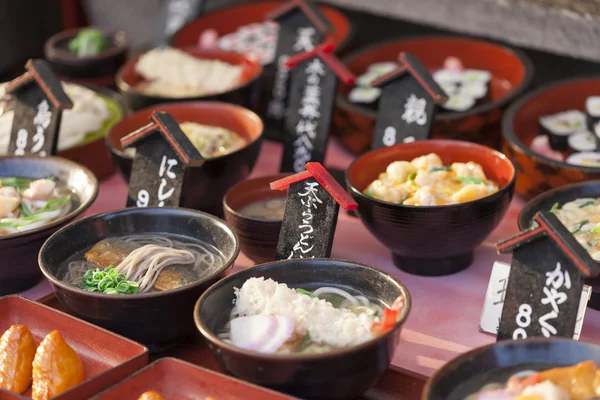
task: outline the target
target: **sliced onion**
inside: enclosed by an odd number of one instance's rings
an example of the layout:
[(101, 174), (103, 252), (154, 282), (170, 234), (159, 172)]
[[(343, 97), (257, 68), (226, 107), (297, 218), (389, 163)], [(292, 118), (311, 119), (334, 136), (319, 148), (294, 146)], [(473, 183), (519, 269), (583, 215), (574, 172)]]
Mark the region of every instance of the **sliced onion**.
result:
[(358, 304), (358, 300), (347, 292), (341, 289), (333, 287), (322, 287), (314, 291), (314, 295), (318, 297), (322, 294), (335, 294), (343, 297), (349, 301), (353, 306), (357, 306)]
[(368, 299), (364, 296), (355, 296), (356, 299), (360, 301), (366, 306), (368, 306), (370, 303)]
[(489, 390), (491, 391), (486, 391), (482, 392), (477, 395), (476, 400), (511, 400), (515, 398), (515, 395), (507, 392), (503, 390)]
[(254, 316), (249, 316), (239, 317), (231, 320), (231, 340), (233, 344), (239, 347), (251, 350), (256, 350), (262, 346), (274, 335), (277, 330), (278, 321), (275, 317), (267, 315), (256, 315)]

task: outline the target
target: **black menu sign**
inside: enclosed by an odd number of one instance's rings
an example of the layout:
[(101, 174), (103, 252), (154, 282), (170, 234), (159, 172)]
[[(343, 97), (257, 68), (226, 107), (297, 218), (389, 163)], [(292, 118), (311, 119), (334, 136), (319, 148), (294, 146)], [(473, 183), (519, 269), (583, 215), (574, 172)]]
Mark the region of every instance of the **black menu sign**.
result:
[(151, 123), (121, 139), (123, 147), (136, 147), (136, 154), (133, 162), (128, 194), (127, 207), (179, 207), (185, 182), (185, 169), (189, 166), (202, 166), (203, 160), (199, 152), (193, 145), (170, 114), (162, 112), (153, 112), (150, 118)]
[(15, 101), (14, 116), (9, 144), (8, 153), (19, 156), (26, 155), (35, 155), (44, 156), (56, 154), (62, 110), (72, 108), (72, 103), (64, 91), (60, 82), (51, 70), (46, 61), (42, 60), (29, 60), (26, 65), (27, 72), (9, 83), (6, 88), (6, 93), (13, 95)]
[(204, 10), (206, 0), (165, 0), (158, 35), (157, 46), (167, 45), (174, 33), (175, 33), (185, 25), (200, 16)]
[(573, 338), (583, 286), (583, 278), (599, 276), (600, 268), (597, 264), (555, 215), (548, 211), (536, 214), (534, 227), (498, 244), (497, 248), (500, 253), (514, 252), (504, 302), (497, 339), (522, 339), (530, 337), (551, 337), (556, 336)]
[(289, 60), (287, 64), (292, 68), (290, 90), (283, 134), (284, 150), (280, 172), (299, 172), (304, 170), (307, 162), (323, 162), (330, 132), (335, 101), (338, 77), (345, 82), (350, 83), (354, 82), (354, 76), (332, 53), (334, 46), (325, 44), (317, 47), (311, 51), (300, 54)]
[(325, 169), (320, 163), (308, 163), (306, 166), (307, 170), (272, 183), (270, 188), (281, 190), (288, 189), (287, 201), (276, 253), (276, 259), (305, 258), (325, 258), (330, 257), (340, 204), (347, 210), (353, 209), (358, 206), (352, 199)]
[(410, 54), (404, 53), (400, 55), (398, 68), (373, 82), (373, 86), (378, 86), (382, 88), (382, 94), (380, 99), (376, 121), (374, 139), (371, 148), (376, 148), (415, 141), (429, 139), (436, 112), (437, 104), (447, 101), (447, 95), (432, 78), (428, 71), (419, 61), (416, 57)]
[(267, 132), (273, 139), (280, 139), (284, 121), (288, 95), (289, 79), (289, 70), (286, 64), (289, 59), (296, 54), (311, 51), (323, 41), (330, 28), (328, 21), (320, 12), (316, 6), (309, 1), (299, 0), (290, 0), (281, 7), (269, 14), (268, 18), (275, 21), (280, 25), (274, 63), (265, 67), (264, 76), (266, 95), (267, 100), (264, 112), (264, 120)]

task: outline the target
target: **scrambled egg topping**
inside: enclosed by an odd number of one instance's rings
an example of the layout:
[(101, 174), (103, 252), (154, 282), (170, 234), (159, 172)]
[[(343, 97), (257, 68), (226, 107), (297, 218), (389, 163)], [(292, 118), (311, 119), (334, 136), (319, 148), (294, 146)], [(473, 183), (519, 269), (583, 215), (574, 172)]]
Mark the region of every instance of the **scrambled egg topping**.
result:
[(365, 190), (365, 194), (376, 199), (398, 204), (417, 206), (432, 206), (462, 203), (479, 199), (499, 191), (497, 183), (488, 180), (481, 166), (475, 162), (459, 163), (454, 163), (450, 166), (444, 166), (439, 156), (434, 153), (430, 154), (415, 158), (411, 161), (395, 161), (388, 166), (385, 172), (380, 174), (378, 179), (372, 182)]

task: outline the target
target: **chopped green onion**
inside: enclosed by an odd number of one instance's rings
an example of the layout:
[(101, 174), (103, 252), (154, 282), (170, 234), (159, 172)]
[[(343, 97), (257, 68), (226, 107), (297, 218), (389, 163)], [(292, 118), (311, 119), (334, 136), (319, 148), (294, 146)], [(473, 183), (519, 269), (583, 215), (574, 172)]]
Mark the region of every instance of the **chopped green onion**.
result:
[(589, 231), (589, 233), (596, 233), (600, 231), (600, 227), (597, 227)]
[(572, 234), (578, 233), (582, 228), (584, 226), (588, 223), (589, 223), (589, 220), (583, 220), (585, 221), (581, 221), (578, 225), (578, 227), (574, 232), (573, 230)]
[(435, 167), (429, 170), (430, 173), (442, 171), (452, 171), (452, 168), (447, 166), (443, 166), (439, 167)]
[(454, 181), (464, 183), (482, 184), (486, 184), (488, 183), (484, 180), (478, 178), (472, 177), (455, 177), (451, 179)]
[(417, 174), (416, 172), (411, 172), (413, 173), (410, 173), (407, 180), (410, 181), (414, 180)]
[(111, 265), (103, 270), (99, 268), (92, 270), (87, 270), (83, 277), (81, 288), (90, 292), (101, 293), (114, 295), (119, 294), (135, 294), (139, 292), (139, 286), (137, 282), (127, 280), (125, 275), (121, 273)]
[(550, 210), (551, 213), (555, 213), (557, 210), (559, 206), (559, 203), (557, 202), (555, 203), (554, 203)]
[(580, 210), (582, 208), (584, 208), (588, 206), (596, 204), (594, 200), (591, 200), (579, 206)]
[(303, 351), (307, 348), (310, 343), (311, 338), (308, 329), (304, 337), (300, 346), (300, 350), (298, 351)]
[(21, 202), (20, 204), (21, 212), (22, 212), (24, 216), (28, 217), (32, 215), (32, 214), (29, 209), (24, 202)]
[(53, 211), (55, 211), (60, 209), (70, 202), (71, 198), (70, 194), (65, 196), (61, 197), (48, 201), (41, 209), (36, 212), (36, 214)]
[(296, 288), (295, 291), (301, 294), (304, 294), (313, 297), (318, 297), (313, 293), (311, 292), (301, 288)]
[(85, 57), (94, 56), (98, 54), (108, 47), (108, 43), (102, 31), (92, 28), (88, 28), (80, 31), (76, 37), (69, 42), (68, 46), (70, 51), (80, 57)]

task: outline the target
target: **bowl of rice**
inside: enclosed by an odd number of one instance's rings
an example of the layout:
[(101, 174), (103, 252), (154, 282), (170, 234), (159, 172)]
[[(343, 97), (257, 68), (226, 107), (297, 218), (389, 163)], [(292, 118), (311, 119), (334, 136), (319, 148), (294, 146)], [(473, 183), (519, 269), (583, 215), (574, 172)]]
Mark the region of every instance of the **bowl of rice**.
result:
[(155, 48), (126, 63), (117, 74), (117, 85), (131, 109), (136, 110), (160, 103), (202, 100), (219, 101), (236, 104), (252, 109), (256, 108), (260, 89), (259, 79), (262, 73), (262, 67), (257, 58), (233, 52), (214, 49), (186, 48), (182, 49), (166, 48)]

